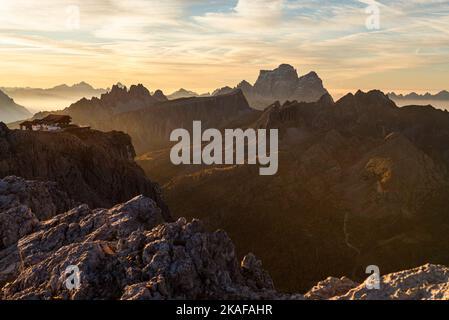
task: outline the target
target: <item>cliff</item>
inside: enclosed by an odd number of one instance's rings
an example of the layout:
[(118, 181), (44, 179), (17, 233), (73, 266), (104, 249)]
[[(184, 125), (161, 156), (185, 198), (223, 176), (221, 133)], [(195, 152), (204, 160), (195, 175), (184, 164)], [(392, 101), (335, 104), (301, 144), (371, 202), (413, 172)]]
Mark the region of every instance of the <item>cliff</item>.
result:
[(0, 122), (0, 177), (14, 175), (29, 179), (36, 179), (57, 182), (61, 187), (72, 199), (96, 207), (109, 207), (140, 194), (148, 196), (155, 200), (163, 208), (167, 218), (169, 217), (168, 210), (162, 202), (158, 186), (150, 181), (139, 166), (134, 162), (135, 152), (128, 135), (116, 131), (105, 133), (93, 130), (83, 129), (58, 132), (45, 132), (10, 130)]

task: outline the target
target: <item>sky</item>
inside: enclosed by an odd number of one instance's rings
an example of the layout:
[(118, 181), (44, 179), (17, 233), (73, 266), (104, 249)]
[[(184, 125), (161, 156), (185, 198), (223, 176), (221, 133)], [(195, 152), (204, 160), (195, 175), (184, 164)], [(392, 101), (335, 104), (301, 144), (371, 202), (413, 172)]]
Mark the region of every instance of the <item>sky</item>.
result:
[(0, 87), (50, 87), (64, 83), (71, 84), (85, 81), (97, 87), (108, 87), (117, 82), (127, 84), (142, 83), (152, 90), (163, 89), (167, 94), (182, 87), (199, 92), (209, 92), (226, 85), (234, 86), (244, 79), (254, 83), (261, 69), (273, 69), (283, 62), (295, 66), (301, 75), (315, 70), (323, 80), (326, 87), (335, 95), (359, 89), (379, 89), (387, 91), (436, 91), (449, 88), (449, 0), (339, 0), (146, 0), (0, 0)]

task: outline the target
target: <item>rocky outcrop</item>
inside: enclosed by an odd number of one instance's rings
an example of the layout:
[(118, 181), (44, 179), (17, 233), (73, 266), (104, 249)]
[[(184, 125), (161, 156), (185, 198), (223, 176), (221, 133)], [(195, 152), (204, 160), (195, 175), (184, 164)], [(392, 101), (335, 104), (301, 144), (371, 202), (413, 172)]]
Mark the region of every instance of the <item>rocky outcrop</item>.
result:
[(343, 295), (347, 293), (351, 290), (359, 286), (359, 284), (346, 277), (338, 278), (333, 277), (329, 277), (322, 281), (321, 281), (305, 294), (305, 298), (309, 300), (328, 300), (335, 297)]
[[(110, 209), (92, 210), (85, 204), (45, 221), (35, 219), (30, 211), (22, 219), (30, 222), (23, 224), (20, 242), (16, 240), (0, 248), (0, 298), (5, 299), (208, 299), (246, 299), (287, 298), (288, 296), (277, 293), (269, 276), (262, 268), (261, 262), (252, 255), (245, 257), (241, 265), (238, 264), (233, 244), (224, 231), (218, 231), (213, 233), (207, 232), (199, 221), (187, 222), (184, 218), (172, 223), (163, 223), (161, 211), (152, 199), (140, 196)], [(67, 276), (65, 272), (68, 266), (77, 266), (80, 271), (80, 289), (69, 291), (66, 286)], [(4, 210), (1, 214), (13, 219), (17, 217)]]
[(33, 212), (39, 220), (44, 220), (71, 209), (75, 205), (75, 201), (71, 200), (67, 193), (61, 190), (60, 186), (56, 182), (38, 181), (30, 181), (14, 176), (10, 176), (0, 180), (0, 210), (1, 212), (21, 206), (25, 206)]
[(15, 103), (13, 99), (6, 95), (4, 92), (0, 90), (0, 121), (7, 123), (13, 122), (26, 119), (31, 117), (32, 115), (26, 108)]
[(334, 300), (449, 300), (449, 268), (439, 265), (426, 264), (420, 267), (409, 270), (389, 274), (381, 277), (380, 282), (380, 289), (369, 289), (366, 284), (369, 279), (364, 283), (352, 289), (345, 294), (335, 297)]
[(168, 210), (161, 199), (159, 188), (148, 179), (140, 167), (134, 162), (135, 152), (129, 136), (120, 132), (113, 132), (105, 133), (93, 130), (83, 129), (58, 132), (46, 132), (9, 130), (4, 124), (0, 124), (0, 178), (13, 175), (22, 177), (26, 179), (38, 179), (57, 182), (64, 191), (74, 200), (91, 205), (93, 207), (109, 207), (140, 194), (148, 196), (155, 200), (163, 210), (169, 220)]
[[(262, 268), (262, 262), (250, 253), (239, 263), (233, 242), (224, 231), (208, 232), (200, 221), (181, 218), (174, 222), (165, 222), (161, 210), (153, 199), (139, 196), (109, 209), (92, 209), (85, 205), (75, 205), (73, 209), (58, 213), (74, 203), (54, 183), (30, 181), (15, 177), (9, 177), (0, 181), (0, 299), (14, 300), (19, 299), (68, 299), (83, 300), (104, 299), (141, 300), (182, 299), (193, 300), (214, 299), (218, 300), (301, 299), (317, 300), (374, 299), (449, 299), (449, 268), (428, 264), (418, 268), (386, 275), (380, 279), (380, 289), (371, 289), (366, 285), (373, 282), (369, 277), (363, 284), (358, 284), (345, 277), (340, 279), (331, 277), (317, 284), (305, 294), (283, 294), (277, 291), (269, 274)], [(71, 279), (72, 275), (79, 276), (79, 287)], [(76, 267), (80, 273), (72, 274)]]

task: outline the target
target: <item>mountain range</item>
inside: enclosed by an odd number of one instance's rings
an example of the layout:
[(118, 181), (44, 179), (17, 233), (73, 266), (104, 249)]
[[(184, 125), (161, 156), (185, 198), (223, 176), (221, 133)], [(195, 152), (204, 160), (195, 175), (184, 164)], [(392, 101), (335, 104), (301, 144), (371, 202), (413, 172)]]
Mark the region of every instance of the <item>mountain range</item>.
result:
[(26, 119), (33, 115), (24, 107), (15, 103), (16, 102), (2, 91), (0, 89), (0, 121), (7, 123), (21, 120)]
[(200, 95), (194, 92), (182, 89), (168, 96), (170, 100), (189, 97), (193, 97), (206, 96), (210, 95), (215, 96), (230, 93), (235, 90), (241, 90), (252, 108), (259, 109), (263, 109), (268, 105), (276, 101), (283, 103), (288, 100), (302, 102), (315, 102), (328, 92), (324, 87), (322, 81), (317, 74), (313, 71), (300, 77), (294, 67), (288, 64), (282, 64), (274, 70), (261, 70), (258, 78), (253, 86), (248, 81), (244, 80), (236, 86), (232, 88), (228, 86), (217, 89), (211, 94), (206, 94)]
[(46, 89), (40, 88), (31, 88), (27, 87), (23, 88), (19, 87), (8, 87), (0, 88), (3, 91), (15, 100), (33, 110), (39, 111), (44, 110), (61, 109), (68, 106), (75, 101), (84, 98), (98, 97), (103, 93), (107, 92), (107, 89), (96, 89), (84, 81), (79, 83), (69, 86), (65, 84)]
[(418, 94), (414, 92), (407, 94), (399, 94), (399, 95), (393, 92), (389, 93), (388, 94), (389, 97), (394, 100), (400, 99), (413, 100), (449, 100), (449, 92), (445, 90), (444, 90), (442, 91), (441, 91), (436, 94), (432, 94), (428, 93), (424, 94)]
[[(263, 71), (254, 85), (243, 83), (235, 88), (225, 87), (206, 97), (193, 97), (170, 100), (159, 90), (153, 94), (141, 84), (127, 88), (118, 84), (98, 98), (82, 99), (59, 113), (72, 115), (74, 122), (91, 126), (94, 130), (77, 133), (79, 141), (72, 145), (73, 137), (62, 134), (55, 144), (67, 144), (61, 153), (38, 153), (54, 143), (27, 144), (29, 133), (4, 130), (5, 143), (24, 140), (19, 145), (27, 146), (21, 154), (18, 147), (10, 147), (12, 154), (2, 162), (3, 175), (14, 175), (32, 179), (48, 176), (50, 181), (56, 180), (64, 185), (65, 175), (59, 176), (57, 172), (72, 172), (68, 177), (86, 177), (73, 182), (73, 188), (90, 202), (89, 196), (105, 201), (111, 193), (117, 201), (99, 202), (102, 207), (109, 207), (141, 192), (135, 185), (119, 199), (121, 191), (112, 187), (118, 184), (128, 185), (128, 181), (144, 181), (127, 173), (108, 161), (103, 166), (101, 158), (108, 157), (106, 150), (123, 139), (127, 140), (114, 157), (124, 157), (129, 161), (137, 154), (137, 162), (151, 180), (161, 183), (165, 201), (158, 197), (158, 206), (169, 205), (171, 218), (181, 219), (182, 228), (187, 228), (183, 219), (201, 218), (207, 230), (224, 229), (235, 242), (235, 263), (252, 251), (260, 258), (281, 292), (305, 292), (325, 277), (346, 275), (358, 283), (365, 280), (365, 267), (376, 263), (384, 274), (427, 264), (449, 264), (447, 236), (449, 229), (447, 202), (449, 195), (449, 113), (429, 106), (408, 105), (400, 108), (389, 96), (377, 90), (346, 95), (335, 102), (323, 87), (315, 73), (300, 77), (292, 67), (283, 65), (272, 71)], [(242, 165), (192, 166), (173, 166), (170, 161), (170, 132), (178, 128), (190, 129), (194, 120), (201, 120), (204, 128), (279, 129), (279, 173), (272, 177), (260, 176), (256, 167)], [(74, 170), (49, 164), (46, 158), (64, 158), (63, 164), (79, 161), (86, 167)], [(251, 107), (248, 93), (270, 103), (259, 110)], [(141, 284), (126, 289), (127, 297), (134, 297), (145, 291)], [(260, 276), (261, 288), (272, 288), (265, 276)], [(19, 292), (22, 285), (19, 278), (16, 289), (5, 292), (9, 296)], [(100, 157), (93, 157), (97, 152), (93, 145), (97, 139), (101, 148)], [(113, 171), (98, 174), (95, 168), (104, 166)], [(49, 139), (47, 133), (40, 133), (31, 140)], [(151, 230), (143, 235), (154, 234), (160, 236), (158, 226)], [(107, 140), (96, 130), (111, 131)], [(157, 192), (144, 190), (153, 201)], [(303, 88), (316, 86), (319, 90), (302, 92)], [(101, 180), (112, 186), (97, 194), (103, 188)], [(114, 136), (114, 131), (124, 131), (126, 136)], [(239, 270), (232, 269), (231, 273), (240, 279)], [(132, 240), (125, 231), (123, 239)], [(303, 102), (310, 93), (311, 102)], [(425, 267), (434, 273), (435, 267)], [(260, 98), (259, 90), (266, 93)], [(36, 158), (42, 166), (34, 164)], [(23, 169), (14, 171), (17, 165)], [(175, 283), (175, 277), (168, 282)], [(69, 187), (63, 191), (70, 193)]]
[(210, 96), (210, 93), (201, 94), (181, 88), (177, 91), (176, 91), (166, 97), (170, 100), (174, 100), (183, 98), (200, 97), (205, 97)]
[(443, 90), (436, 94), (432, 94), (428, 93), (424, 94), (418, 94), (414, 92), (405, 95), (401, 94), (389, 93), (388, 96), (400, 106), (413, 105), (431, 105), (440, 109), (445, 110), (449, 110), (449, 91)]
[[(169, 161), (169, 148), (150, 152), (137, 159), (148, 175), (162, 184), (167, 202), (174, 216), (199, 217), (212, 229), (217, 228), (226, 230), (234, 240), (239, 254), (250, 251), (261, 257), (279, 289), (287, 291), (305, 290), (327, 275), (348, 275), (358, 281), (364, 278), (364, 267), (376, 262), (384, 272), (392, 272), (430, 262), (448, 264), (449, 260), (444, 254), (449, 248), (444, 240), (449, 229), (449, 215), (445, 199), (449, 196), (449, 150), (449, 113), (429, 106), (409, 106), (400, 108), (381, 91), (360, 92), (348, 94), (336, 102), (327, 94), (317, 102), (307, 103), (296, 102), (276, 103), (260, 112), (254, 110), (237, 125), (242, 128), (278, 128), (280, 133), (278, 174), (272, 178), (259, 176), (257, 168), (249, 166), (174, 166)], [(234, 127), (234, 122), (225, 127)]]
[[(69, 107), (55, 113), (70, 115), (75, 123), (89, 126), (102, 131), (118, 130), (128, 133), (132, 138), (138, 154), (166, 147), (171, 132), (177, 128), (191, 128), (193, 120), (202, 119), (204, 128), (221, 127), (230, 122), (244, 119), (258, 112), (250, 108), (246, 99), (240, 90), (234, 91), (227, 95), (204, 97), (184, 98), (176, 100), (167, 100), (162, 92), (158, 91), (153, 95), (142, 85), (131, 86), (129, 90), (125, 87), (115, 85), (109, 92), (104, 94), (99, 98), (83, 99), (73, 104)], [(37, 113), (34, 118), (42, 118), (49, 112)]]

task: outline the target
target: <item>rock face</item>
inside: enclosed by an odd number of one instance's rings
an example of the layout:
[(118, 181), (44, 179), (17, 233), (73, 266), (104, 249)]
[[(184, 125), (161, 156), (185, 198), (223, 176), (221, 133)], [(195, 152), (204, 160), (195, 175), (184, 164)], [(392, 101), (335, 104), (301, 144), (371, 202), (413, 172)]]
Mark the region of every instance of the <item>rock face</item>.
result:
[(169, 101), (159, 103), (148, 109), (121, 114), (116, 116), (108, 123), (103, 124), (99, 129), (104, 130), (120, 130), (126, 132), (132, 137), (134, 146), (139, 154), (151, 150), (155, 150), (169, 147), (172, 143), (170, 141), (170, 134), (174, 129), (183, 128), (191, 131), (193, 121), (200, 120), (204, 129), (211, 128), (221, 128), (228, 123), (237, 120), (254, 112), (249, 106), (247, 101), (241, 91), (236, 91), (227, 95), (223, 95), (214, 97), (192, 98), (188, 98)]
[(66, 211), (74, 207), (75, 203), (60, 187), (57, 183), (42, 181), (28, 181), (24, 179), (13, 176), (10, 176), (0, 180), (0, 211), (3, 211), (23, 205), (31, 209), (39, 220), (44, 220)]
[[(170, 135), (173, 130), (179, 128), (191, 129), (193, 120), (200, 120), (205, 128), (221, 128), (227, 123), (238, 120), (252, 114), (257, 114), (257, 111), (250, 108), (246, 99), (240, 90), (234, 90), (228, 94), (210, 97), (197, 97), (172, 100), (167, 100), (161, 91), (156, 91), (152, 97), (148, 90), (141, 85), (133, 86), (128, 91), (125, 87), (117, 85), (109, 93), (102, 95), (101, 99), (95, 98), (89, 100), (83, 99), (64, 110), (56, 113), (71, 115), (74, 123), (90, 126), (95, 129), (103, 131), (110, 131), (115, 130), (122, 131), (130, 135), (138, 154), (171, 146)], [(40, 118), (44, 117), (46, 113), (40, 113), (34, 117)]]
[[(315, 72), (311, 72), (303, 76), (299, 77), (297, 71), (291, 65), (283, 64), (273, 70), (262, 70), (257, 80), (253, 86), (246, 81), (242, 81), (235, 89), (241, 89), (251, 106), (256, 109), (264, 109), (269, 105), (277, 101), (283, 103), (286, 101), (311, 102), (316, 102), (324, 95), (329, 93), (324, 87), (322, 81)], [(232, 89), (228, 87), (214, 91), (213, 95), (217, 95), (225, 93), (229, 93)]]
[(91, 205), (93, 207), (109, 207), (139, 194), (143, 194), (152, 198), (159, 204), (168, 218), (169, 216), (168, 210), (161, 199), (159, 188), (148, 179), (142, 170), (134, 161), (135, 153), (129, 136), (120, 132), (113, 132), (105, 133), (93, 130), (79, 130), (59, 132), (39, 132), (15, 130), (9, 130), (5, 125), (0, 123), (0, 177), (14, 175), (30, 179), (40, 179), (57, 182), (64, 191), (74, 200)]
[[(262, 268), (261, 262), (250, 254), (238, 265), (233, 244), (224, 231), (212, 233), (206, 232), (201, 223), (195, 220), (191, 222), (181, 219), (173, 223), (165, 223), (160, 209), (152, 199), (140, 196), (110, 209), (91, 210), (87, 205), (82, 205), (43, 222), (38, 219), (42, 214), (38, 209), (35, 214), (27, 204), (27, 199), (36, 196), (32, 188), (21, 204), (13, 203), (2, 206), (0, 221), (10, 221), (11, 230), (0, 229), (2, 238), (9, 240), (0, 246), (0, 299), (255, 299), (288, 297), (277, 293), (269, 276)], [(80, 271), (80, 289), (72, 291), (67, 289), (65, 269), (70, 266), (77, 266)], [(18, 178), (9, 178), (1, 182), (14, 185), (23, 181)], [(4, 237), (9, 234), (19, 228), (21, 232), (15, 237)], [(21, 216), (13, 209), (23, 208)], [(25, 182), (33, 187), (38, 182)], [(38, 200), (48, 199), (46, 195)]]
[(31, 117), (32, 115), (26, 108), (15, 103), (14, 100), (7, 96), (4, 92), (0, 90), (0, 121), (7, 123), (26, 119)]

